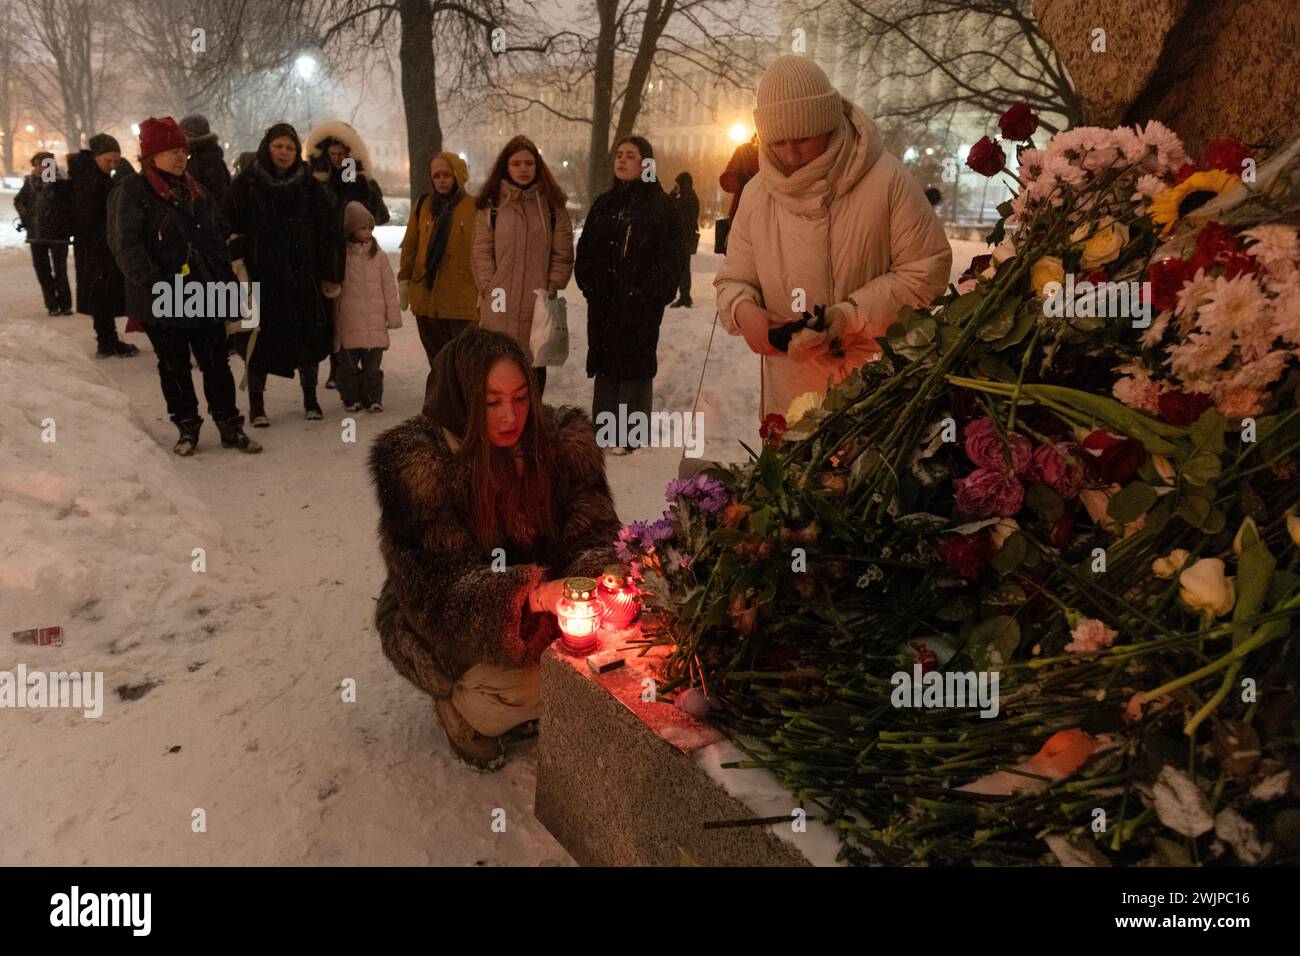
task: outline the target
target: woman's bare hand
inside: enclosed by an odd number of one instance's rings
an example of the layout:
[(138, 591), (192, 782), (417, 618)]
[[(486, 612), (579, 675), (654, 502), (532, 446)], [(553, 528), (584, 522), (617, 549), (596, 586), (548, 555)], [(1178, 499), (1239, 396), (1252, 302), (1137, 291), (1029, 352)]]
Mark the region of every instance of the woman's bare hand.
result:
[(746, 301), (736, 306), (733, 315), (740, 330), (751, 351), (757, 354), (774, 356), (782, 354), (780, 350), (774, 347), (768, 339), (768, 333), (771, 328), (780, 323), (772, 321), (777, 318), (774, 314), (750, 301)]

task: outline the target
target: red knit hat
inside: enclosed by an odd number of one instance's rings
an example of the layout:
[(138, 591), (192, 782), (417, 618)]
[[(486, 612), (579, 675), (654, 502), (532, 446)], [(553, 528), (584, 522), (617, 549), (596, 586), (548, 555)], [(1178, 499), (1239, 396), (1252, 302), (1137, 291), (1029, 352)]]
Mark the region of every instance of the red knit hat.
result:
[(145, 158), (161, 152), (176, 148), (185, 148), (189, 145), (185, 133), (171, 116), (160, 118), (151, 117), (141, 122), (139, 137), (141, 159)]

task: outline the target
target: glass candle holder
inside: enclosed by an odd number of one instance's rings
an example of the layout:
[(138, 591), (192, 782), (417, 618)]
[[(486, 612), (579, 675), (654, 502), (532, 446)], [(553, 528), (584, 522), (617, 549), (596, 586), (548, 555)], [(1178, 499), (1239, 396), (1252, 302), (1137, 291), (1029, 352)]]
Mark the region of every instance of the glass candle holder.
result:
[(597, 590), (597, 595), (602, 609), (602, 626), (612, 629), (623, 629), (629, 626), (639, 613), (641, 604), (639, 591), (631, 581), (627, 569), (621, 565), (610, 565), (604, 569)]
[(557, 616), (562, 636), (561, 642), (565, 651), (572, 654), (584, 654), (594, 650), (598, 644), (597, 633), (602, 622), (600, 603), (597, 597), (597, 583), (593, 578), (572, 577), (565, 580), (562, 597), (557, 606)]

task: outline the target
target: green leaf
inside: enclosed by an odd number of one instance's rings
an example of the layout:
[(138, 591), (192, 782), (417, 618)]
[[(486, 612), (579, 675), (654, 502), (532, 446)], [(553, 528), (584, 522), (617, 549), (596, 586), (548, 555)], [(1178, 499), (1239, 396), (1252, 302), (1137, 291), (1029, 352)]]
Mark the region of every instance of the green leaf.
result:
[(935, 614), (940, 620), (952, 622), (961, 621), (973, 615), (976, 611), (976, 602), (969, 597), (964, 596), (954, 598), (939, 606)]
[(1284, 569), (1275, 572), (1266, 599), (1266, 605), (1275, 606), (1290, 597), (1300, 585), (1300, 574)]
[(997, 313), (983, 322), (977, 333), (977, 337), (983, 342), (994, 342), (1008, 335), (1015, 324), (1017, 302), (1008, 299), (999, 309)]
[(765, 487), (774, 495), (781, 495), (784, 490), (783, 471), (782, 464), (774, 449), (770, 446), (765, 446), (758, 460), (760, 476)]
[(952, 522), (947, 517), (924, 512), (918, 512), (897, 517), (894, 521), (896, 527), (908, 533), (917, 534), (936, 532), (948, 526)]
[(1212, 501), (1207, 497), (1197, 494), (1185, 494), (1180, 497), (1176, 514), (1181, 517), (1190, 525), (1195, 528), (1200, 528), (1207, 520), (1212, 508)]
[(1012, 583), (1005, 583), (995, 590), (983, 594), (980, 599), (982, 605), (994, 607), (1016, 607), (1025, 603), (1026, 599), (1025, 593), (1019, 585)]
[(1021, 640), (1020, 626), (1011, 616), (999, 615), (981, 622), (975, 626), (967, 642), (967, 648), (975, 668), (982, 671), (996, 670), (1010, 661)]
[(1191, 485), (1210, 486), (1220, 474), (1222, 470), (1222, 464), (1218, 455), (1200, 448), (1197, 448), (1179, 470), (1180, 476)]
[(991, 563), (993, 568), (1001, 574), (1007, 574), (1021, 563), (1026, 556), (1028, 545), (1027, 540), (1024, 535), (1017, 531), (1011, 534), (1004, 542), (1001, 548), (995, 555)]
[(709, 540), (720, 547), (725, 548), (731, 547), (739, 543), (745, 536), (739, 529), (724, 527), (711, 532)]
[(772, 518), (772, 512), (770, 508), (765, 507), (751, 512), (748, 518), (748, 525), (750, 530), (754, 533), (761, 536), (766, 534)]
[(1060, 519), (1065, 511), (1065, 502), (1059, 494), (1047, 485), (1041, 482), (1032, 482), (1029, 487), (1026, 497), (1026, 502), (1029, 508), (1049, 523), (1054, 523)]
[(1219, 454), (1223, 453), (1225, 449), (1224, 433), (1226, 428), (1226, 419), (1216, 408), (1212, 407), (1201, 414), (1190, 430), (1195, 447)]
[(1276, 568), (1276, 561), (1261, 538), (1247, 526), (1243, 535), (1242, 552), (1238, 560), (1236, 585), (1237, 599), (1232, 618), (1234, 624), (1233, 637), (1234, 646), (1250, 636), (1250, 627), (1245, 623), (1262, 611)]
[(1141, 482), (1131, 482), (1108, 500), (1107, 515), (1121, 524), (1132, 523), (1147, 512), (1156, 502), (1157, 496), (1154, 488)]
[(983, 376), (998, 381), (1013, 384), (1017, 381), (1017, 373), (1001, 358), (990, 353), (980, 357), (976, 364), (976, 370)]
[(1173, 515), (1174, 505), (1174, 497), (1171, 493), (1161, 496), (1157, 503), (1147, 514), (1144, 528), (1153, 534), (1157, 533), (1163, 529)]
[(1028, 304), (1017, 312), (1013, 326), (1007, 334), (993, 344), (994, 351), (1002, 351), (1022, 342), (1025, 337), (1036, 325), (1041, 316), (1040, 307), (1035, 304)]

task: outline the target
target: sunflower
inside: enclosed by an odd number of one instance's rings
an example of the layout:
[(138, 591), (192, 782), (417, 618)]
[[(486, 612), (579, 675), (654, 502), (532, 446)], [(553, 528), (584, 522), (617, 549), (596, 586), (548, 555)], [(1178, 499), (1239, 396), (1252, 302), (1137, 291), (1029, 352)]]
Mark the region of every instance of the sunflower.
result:
[(1194, 173), (1182, 182), (1155, 195), (1151, 201), (1149, 211), (1154, 223), (1164, 227), (1162, 235), (1168, 236), (1180, 220), (1193, 211), (1234, 186), (1240, 181), (1237, 175), (1223, 170), (1215, 169)]

